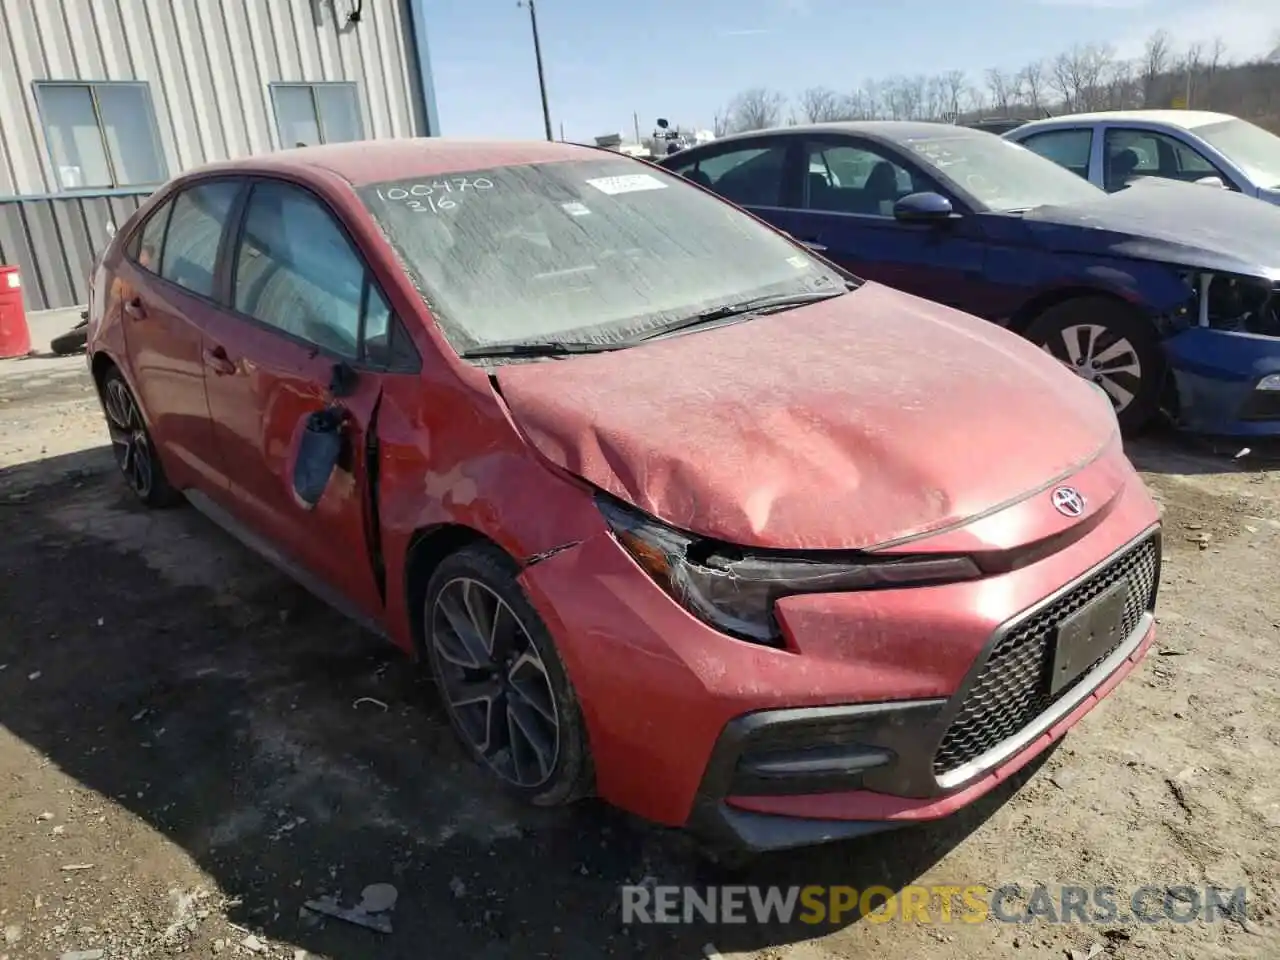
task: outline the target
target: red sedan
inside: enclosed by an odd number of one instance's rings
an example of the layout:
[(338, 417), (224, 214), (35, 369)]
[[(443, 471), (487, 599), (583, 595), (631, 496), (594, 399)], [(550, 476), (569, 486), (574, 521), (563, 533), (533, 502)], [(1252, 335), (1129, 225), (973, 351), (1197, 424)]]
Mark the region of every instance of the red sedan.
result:
[(89, 357), (123, 475), (148, 507), (188, 500), (326, 599), (430, 665), (457, 733), (475, 759), (532, 804), (560, 804), (592, 792), (658, 823), (690, 826), (721, 842), (756, 850), (802, 845), (944, 816), (991, 789), (1063, 735), (1131, 670), (1151, 645), (1161, 552), (1157, 510), (1125, 456), (1108, 397), (1018, 336), (962, 313), (852, 277), (737, 208), (658, 168), (615, 154), (567, 144), (398, 140), (299, 149), (200, 169), (166, 185), (118, 233), (93, 273)]

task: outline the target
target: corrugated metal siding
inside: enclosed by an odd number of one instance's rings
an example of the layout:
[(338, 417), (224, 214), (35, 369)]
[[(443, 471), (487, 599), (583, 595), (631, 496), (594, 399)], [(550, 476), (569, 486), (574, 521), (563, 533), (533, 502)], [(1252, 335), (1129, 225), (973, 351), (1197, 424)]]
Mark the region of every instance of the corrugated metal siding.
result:
[(269, 84), (279, 82), (356, 81), (366, 137), (379, 138), (424, 135), (407, 5), (411, 0), (365, 0), (360, 23), (347, 23), (351, 0), (0, 0), (0, 196), (0, 262), (16, 263), (23, 269), (28, 309), (63, 307), (85, 302), (88, 267), (106, 239), (106, 223), (122, 224), (142, 198), (60, 195), (48, 153), (33, 86), (37, 80), (138, 80), (148, 82), (169, 175), (210, 162), (279, 148)]
[(57, 190), (32, 87), (36, 80), (140, 80), (149, 82), (170, 174), (197, 165), (277, 148), (269, 82), (357, 81), (366, 137), (394, 137), (426, 134), (419, 126), (405, 0), (364, 2), (359, 24), (345, 22), (353, 2), (345, 0), (0, 0), (0, 102), (6, 106), (0, 120), (0, 197), (51, 193)]
[(120, 228), (146, 198), (146, 194), (105, 197), (81, 197), (0, 203), (0, 262), (21, 266), (25, 307), (28, 311), (71, 306), (87, 302), (89, 272), (94, 259), (109, 240), (108, 223)]

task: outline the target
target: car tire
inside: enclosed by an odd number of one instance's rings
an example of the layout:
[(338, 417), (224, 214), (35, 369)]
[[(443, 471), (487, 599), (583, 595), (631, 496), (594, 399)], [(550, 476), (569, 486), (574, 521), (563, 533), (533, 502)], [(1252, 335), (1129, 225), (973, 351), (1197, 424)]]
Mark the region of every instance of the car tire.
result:
[(423, 598), (423, 649), (453, 731), (474, 760), (492, 773), (508, 791), (526, 803), (544, 807), (566, 805), (592, 793), (594, 777), (590, 751), (577, 696), (548, 630), (516, 581), (518, 571), (507, 555), (491, 543), (472, 544), (445, 558), (432, 574)]
[(111, 367), (102, 378), (100, 392), (116, 462), (136, 498), (147, 507), (159, 509), (174, 506), (183, 500), (182, 495), (170, 484), (140, 411), (126, 380), (117, 368)]
[[(1136, 434), (1149, 425), (1159, 410), (1165, 381), (1166, 366), (1156, 330), (1152, 324), (1132, 308), (1111, 298), (1092, 296), (1072, 299), (1051, 307), (1037, 317), (1026, 329), (1025, 336), (1078, 374), (1097, 383), (1112, 397), (1122, 430), (1126, 435)], [(1127, 402), (1119, 402), (1127, 394)]]

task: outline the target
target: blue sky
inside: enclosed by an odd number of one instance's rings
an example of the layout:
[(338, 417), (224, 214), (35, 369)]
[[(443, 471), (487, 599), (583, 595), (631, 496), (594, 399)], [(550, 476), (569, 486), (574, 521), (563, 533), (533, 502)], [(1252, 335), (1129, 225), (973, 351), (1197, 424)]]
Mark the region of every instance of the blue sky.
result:
[[(963, 69), (979, 77), (989, 67), (1016, 69), (1031, 59), (1055, 55), (1075, 43), (1111, 42), (1122, 54), (1136, 55), (1152, 30), (1163, 26), (1182, 43), (1221, 36), (1232, 54), (1259, 54), (1280, 28), (1280, 0), (892, 0), (536, 0), (554, 131), (579, 140), (611, 132), (632, 133), (632, 112), (639, 113), (641, 132), (648, 135), (658, 115), (687, 126), (710, 127), (716, 115), (739, 90), (762, 85), (792, 96), (813, 85), (849, 91), (870, 78)], [(511, 0), (429, 0), (429, 45), (443, 134), (460, 137), (541, 137), (543, 130), (528, 12)]]

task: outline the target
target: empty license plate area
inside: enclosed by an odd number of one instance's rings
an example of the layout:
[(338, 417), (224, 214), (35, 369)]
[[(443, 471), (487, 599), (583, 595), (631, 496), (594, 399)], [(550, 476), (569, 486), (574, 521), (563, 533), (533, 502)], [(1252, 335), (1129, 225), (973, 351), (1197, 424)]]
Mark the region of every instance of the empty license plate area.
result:
[(1121, 580), (1062, 621), (1057, 627), (1054, 645), (1050, 691), (1055, 696), (1074, 682), (1093, 664), (1121, 642), (1125, 607), (1128, 595), (1128, 583)]

